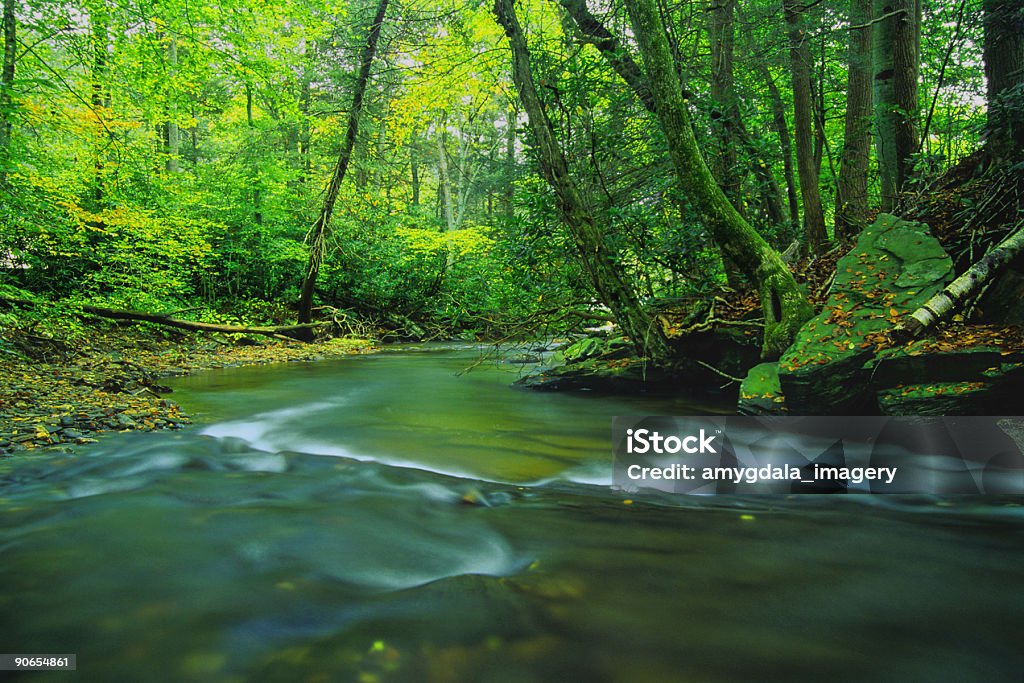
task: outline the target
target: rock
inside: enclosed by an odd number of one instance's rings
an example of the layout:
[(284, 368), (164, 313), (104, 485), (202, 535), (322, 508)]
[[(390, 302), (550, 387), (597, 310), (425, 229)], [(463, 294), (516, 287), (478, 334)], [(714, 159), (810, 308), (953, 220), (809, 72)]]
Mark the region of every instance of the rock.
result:
[(610, 359), (595, 359), (542, 369), (536, 373), (524, 377), (514, 382), (515, 386), (551, 391), (573, 391), (586, 390), (633, 393), (678, 389), (667, 375), (651, 367), (648, 363), (635, 358)]
[(617, 338), (607, 339), (596, 337), (586, 337), (561, 351), (560, 355), (566, 364), (578, 363), (595, 358), (601, 358), (607, 360), (625, 358), (634, 353), (635, 349), (632, 344), (621, 337)]
[(826, 414), (873, 411), (874, 396), (868, 391), (869, 380), (875, 367), (874, 346), (866, 340), (867, 335), (888, 331), (899, 322), (901, 316), (910, 314), (953, 279), (952, 261), (923, 225), (883, 214), (862, 233), (853, 249), (837, 263), (837, 271), (831, 294), (823, 310), (800, 330), (796, 340), (779, 361), (779, 380), (789, 410), (796, 414)]
[(1024, 352), (1018, 351), (1010, 352), (998, 347), (986, 344), (979, 344), (971, 347), (943, 349), (928, 340), (918, 340), (902, 347), (885, 350), (878, 354), (878, 362), (872, 377), (873, 384), (878, 387), (892, 387), (925, 383), (929, 384), (967, 382), (994, 381), (1012, 366), (1024, 364)]
[(1024, 326), (1024, 264), (1020, 264), (1020, 259), (1000, 272), (978, 302), (979, 319), (984, 322), (994, 322), (1011, 325)]
[(943, 383), (921, 384), (884, 389), (878, 392), (878, 402), (881, 412), (886, 415), (906, 415), (937, 416), (978, 414), (984, 412), (981, 407), (988, 402), (992, 390), (991, 386), (981, 382), (960, 382), (958, 383)]
[(520, 355), (514, 356), (507, 359), (506, 362), (510, 364), (518, 364), (522, 365), (527, 364), (535, 364), (541, 362), (541, 358), (538, 356), (527, 354), (522, 354)]
[(737, 409), (740, 414), (747, 415), (763, 415), (784, 413), (788, 412), (779, 381), (777, 362), (759, 364), (750, 370), (741, 385)]
[(115, 427), (126, 428), (135, 428), (138, 423), (132, 417), (127, 414), (122, 412), (117, 414), (112, 421)]
[[(1024, 413), (1024, 396), (1019, 389), (1024, 383), (1024, 362), (999, 363), (978, 372), (978, 366), (968, 362), (958, 363), (955, 359), (970, 356), (969, 352), (961, 351), (949, 354), (933, 354), (924, 358), (930, 359), (935, 369), (924, 371), (916, 375), (917, 379), (928, 378), (927, 382), (913, 381), (882, 389), (877, 392), (878, 411), (886, 415), (1007, 415)], [(957, 370), (972, 377), (968, 379), (953, 380)], [(987, 350), (977, 352), (979, 357), (986, 357)]]

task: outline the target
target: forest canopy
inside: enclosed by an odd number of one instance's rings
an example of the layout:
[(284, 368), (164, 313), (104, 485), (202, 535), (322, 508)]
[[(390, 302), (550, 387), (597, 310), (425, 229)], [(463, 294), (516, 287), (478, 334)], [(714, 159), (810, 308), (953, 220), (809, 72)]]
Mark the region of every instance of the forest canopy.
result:
[(779, 355), (811, 311), (786, 265), (855, 236), (878, 210), (893, 211), (948, 170), (977, 154), (1011, 162), (1020, 155), (1024, 103), (1021, 2), (714, 0), (661, 3), (650, 0), (502, 0), (498, 2), (322, 0), (225, 0), (221, 2), (98, 0), (5, 2), (0, 119), (0, 294), (147, 311), (190, 310), (197, 321), (281, 323), (301, 318), (300, 292), (311, 306), (463, 334), (496, 334), (524, 320), (553, 320), (552, 312), (592, 313), (603, 304), (648, 356), (665, 352), (644, 313), (652, 301), (705, 296), (726, 286), (758, 288), (767, 328), (765, 353)]

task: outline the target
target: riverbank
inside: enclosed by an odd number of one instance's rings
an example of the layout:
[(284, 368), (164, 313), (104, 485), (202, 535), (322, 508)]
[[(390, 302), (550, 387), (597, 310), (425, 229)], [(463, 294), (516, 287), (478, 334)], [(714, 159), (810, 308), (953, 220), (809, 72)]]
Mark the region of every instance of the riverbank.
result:
[(23, 454), (41, 449), (50, 450), (93, 442), (98, 434), (113, 431), (146, 431), (180, 428), (192, 422), (173, 399), (173, 392), (159, 380), (208, 369), (282, 362), (308, 362), (375, 350), (372, 342), (364, 339), (335, 339), (311, 344), (273, 339), (248, 340), (242, 345), (222, 335), (194, 334), (165, 334), (134, 327), (96, 326), (81, 343), (41, 348), (35, 358), (0, 357), (0, 455)]

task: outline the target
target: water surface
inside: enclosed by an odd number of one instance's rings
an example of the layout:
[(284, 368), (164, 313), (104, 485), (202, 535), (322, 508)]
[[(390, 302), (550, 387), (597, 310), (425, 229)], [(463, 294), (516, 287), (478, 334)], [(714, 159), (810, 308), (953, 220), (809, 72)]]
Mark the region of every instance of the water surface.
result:
[(78, 672), (25, 674), (25, 681), (257, 681), (1021, 681), (1024, 602), (1020, 589), (1024, 510), (1016, 498), (774, 497), (684, 497), (649, 494), (625, 496), (609, 488), (610, 416), (619, 413), (690, 414), (719, 408), (658, 399), (541, 394), (511, 389), (509, 366), (489, 364), (457, 377), (478, 352), (446, 349), (390, 353), (323, 363), (213, 372), (179, 382), (177, 397), (200, 420), (184, 433), (115, 435), (77, 456), (53, 454), (0, 461), (0, 648), (6, 652), (77, 653)]

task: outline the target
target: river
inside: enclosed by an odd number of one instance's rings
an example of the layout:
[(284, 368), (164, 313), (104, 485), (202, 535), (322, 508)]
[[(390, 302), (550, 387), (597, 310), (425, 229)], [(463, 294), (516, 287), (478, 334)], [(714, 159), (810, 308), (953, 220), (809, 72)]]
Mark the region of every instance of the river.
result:
[(75, 653), (78, 671), (23, 674), (30, 681), (461, 681), (471, 682), (625, 681), (1022, 681), (1024, 509), (1015, 497), (733, 496), (626, 495), (611, 488), (610, 417), (617, 414), (693, 414), (720, 412), (724, 407), (660, 398), (547, 394), (509, 388), (520, 366), (486, 361), (464, 374), (480, 353), (473, 348), (408, 348), (320, 363), (215, 371), (175, 381), (175, 397), (198, 423), (182, 433), (115, 434), (75, 455), (53, 454), (0, 460), (0, 650), (9, 653)]

